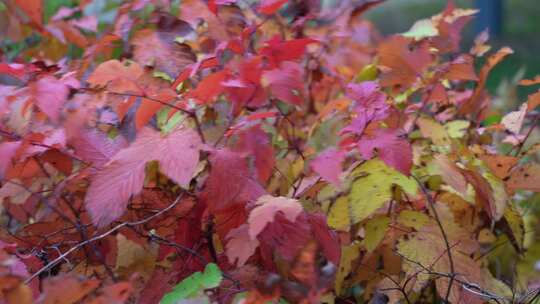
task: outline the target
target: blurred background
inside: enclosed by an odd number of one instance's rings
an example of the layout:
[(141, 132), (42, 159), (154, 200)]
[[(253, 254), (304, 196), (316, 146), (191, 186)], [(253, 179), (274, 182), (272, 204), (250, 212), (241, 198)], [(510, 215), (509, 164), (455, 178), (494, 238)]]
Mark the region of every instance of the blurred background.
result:
[[(492, 51), (503, 46), (510, 46), (515, 52), (498, 65), (491, 73), (488, 82), (488, 89), (498, 99), (498, 103), (504, 107), (515, 108), (517, 104), (525, 101), (528, 94), (535, 92), (537, 88), (533, 86), (529, 87), (517, 87), (516, 82), (523, 78), (532, 78), (540, 73), (540, 1), (536, 0), (454, 0), (456, 6), (464, 8), (475, 8), (481, 10), (473, 22), (465, 27), (463, 35), (462, 46), (464, 50), (468, 50), (471, 46), (475, 36), (487, 27), (490, 27), (490, 43), (493, 47)], [(427, 18), (442, 11), (447, 4), (447, 0), (387, 0), (387, 1), (367, 11), (366, 18), (373, 22), (381, 33), (386, 34), (405, 32), (413, 25), (416, 20)]]

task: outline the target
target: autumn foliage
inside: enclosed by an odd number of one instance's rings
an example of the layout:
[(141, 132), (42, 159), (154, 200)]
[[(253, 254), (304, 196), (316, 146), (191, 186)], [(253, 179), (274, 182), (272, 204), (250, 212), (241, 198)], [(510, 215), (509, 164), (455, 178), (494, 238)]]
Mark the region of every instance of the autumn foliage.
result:
[[(314, 1), (157, 0), (117, 1), (72, 1), (47, 13), (45, 0), (6, 0), (0, 5), (2, 40), (0, 74), (0, 303), (349, 303), (534, 303), (540, 296), (538, 224), (540, 182), (539, 145), (532, 142), (538, 125), (540, 93), (532, 94), (513, 111), (502, 115), (485, 87), (491, 70), (513, 52), (510, 48), (490, 49), (486, 32), (479, 35), (470, 51), (463, 51), (459, 33), (477, 12), (455, 7), (451, 1), (442, 13), (416, 23), (405, 33), (382, 37), (362, 15), (382, 0), (338, 1), (330, 9)], [(540, 78), (520, 81), (523, 86), (539, 86)]]

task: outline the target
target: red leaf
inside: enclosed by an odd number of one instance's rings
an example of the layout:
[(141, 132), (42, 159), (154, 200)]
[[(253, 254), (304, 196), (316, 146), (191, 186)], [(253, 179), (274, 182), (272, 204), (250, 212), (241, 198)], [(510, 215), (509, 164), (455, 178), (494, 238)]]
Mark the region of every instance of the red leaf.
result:
[(261, 105), (268, 100), (267, 99), (266, 92), (261, 88), (262, 66), (262, 57), (256, 56), (242, 61), (238, 67), (238, 78), (222, 84), (226, 87), (227, 94), (233, 103), (233, 113), (237, 114), (247, 105), (256, 107)]
[(16, 5), (29, 17), (31, 21), (32, 21), (38, 25), (42, 25), (43, 21), (43, 15), (42, 0), (15, 0)]
[(0, 63), (0, 74), (6, 74), (13, 77), (20, 79), (22, 79), (25, 75), (26, 74), (26, 70), (24, 66), (22, 65), (14, 64)]
[(200, 196), (201, 201), (207, 204), (211, 212), (225, 209), (238, 204), (245, 205), (247, 202), (254, 201), (266, 192), (257, 181), (254, 173), (248, 166), (247, 160), (242, 154), (226, 150), (217, 150), (212, 152), (210, 158), (211, 170), (204, 189)]
[[(90, 75), (86, 81), (92, 86), (98, 86), (103, 87), (110, 85), (116, 88), (113, 92), (124, 93), (129, 92), (131, 88), (129, 85), (136, 82), (139, 77), (143, 75), (144, 71), (137, 63), (131, 62), (121, 62), (117, 60), (110, 60), (100, 64)], [(127, 89), (122, 89), (127, 85)]]
[(249, 227), (248, 232), (251, 239), (255, 239), (264, 229), (270, 222), (274, 221), (274, 218), (278, 212), (282, 213), (289, 222), (294, 222), (299, 214), (303, 212), (302, 205), (296, 200), (284, 197), (274, 197), (270, 195), (264, 195), (257, 200), (255, 208), (250, 213), (248, 220)]
[(258, 12), (263, 13), (261, 14), (269, 15), (273, 14), (279, 10), (282, 6), (288, 2), (288, 0), (262, 0), (258, 8)]
[[(282, 258), (286, 260), (291, 261), (297, 256), (300, 251), (312, 237), (306, 213), (300, 213), (292, 222), (288, 218), (292, 218), (281, 212), (277, 212), (274, 216), (273, 221), (268, 223), (261, 232), (258, 237), (262, 251), (266, 251), (267, 253), (263, 255), (263, 259), (270, 251), (270, 255), (278, 254)], [(266, 257), (266, 260), (273, 257)], [(270, 264), (268, 260), (266, 264)]]
[(271, 93), (277, 98), (285, 102), (300, 106), (304, 103), (303, 96), (304, 87), (303, 76), (303, 69), (298, 63), (287, 61), (281, 64), (280, 68), (279, 68), (264, 72), (263, 76), (263, 80), (270, 88)]
[(273, 167), (275, 162), (274, 155), (274, 151), (267, 134), (261, 129), (260, 124), (248, 129), (241, 133), (235, 150), (249, 155), (253, 155), (255, 159), (255, 166), (257, 170), (259, 182), (263, 183), (266, 182), (273, 172)]
[(235, 0), (209, 0), (207, 6), (208, 4), (208, 8), (213, 14), (217, 15), (218, 13), (218, 5), (224, 5), (233, 4), (237, 1)]
[(190, 181), (194, 173), (199, 160), (199, 150), (202, 145), (197, 133), (190, 129), (179, 130), (163, 138), (159, 133), (150, 129), (143, 129), (131, 146), (117, 153), (107, 165), (94, 176), (91, 183), (86, 196), (86, 205), (94, 224), (100, 227), (105, 226), (121, 216), (125, 210), (130, 197), (137, 194), (142, 190), (146, 163), (153, 160), (159, 161), (161, 171), (181, 186), (186, 186)]
[(341, 182), (339, 178), (342, 172), (342, 163), (345, 158), (345, 153), (334, 148), (328, 148), (322, 152), (312, 161), (311, 166), (315, 172), (319, 174), (323, 179), (334, 184), (334, 185), (339, 186)]
[(311, 229), (315, 240), (319, 243), (322, 250), (326, 258), (330, 261), (335, 265), (339, 265), (340, 257), (341, 253), (339, 241), (338, 237), (335, 231), (330, 230), (327, 224), (327, 220), (325, 215), (318, 213), (314, 214), (309, 214), (309, 221), (311, 225)]
[(319, 42), (317, 40), (306, 38), (291, 40), (284, 41), (279, 38), (279, 36), (277, 36), (266, 42), (266, 45), (259, 51), (263, 56), (267, 57), (272, 67), (278, 67), (282, 62), (287, 61), (295, 61), (301, 58), (305, 53), (306, 48), (308, 44)]
[(196, 99), (201, 103), (207, 103), (211, 102), (214, 98), (223, 93), (224, 89), (222, 83), (226, 78), (228, 74), (227, 70), (224, 70), (211, 74), (205, 78), (198, 84), (197, 88), (189, 93), (189, 96)]
[(370, 159), (374, 156), (374, 151), (377, 150), (379, 158), (385, 162), (389, 166), (394, 168), (404, 174), (409, 176), (412, 165), (412, 150), (409, 142), (405, 139), (399, 137), (399, 133), (393, 130), (378, 129), (372, 136), (363, 136), (358, 143), (359, 150), (363, 158)]

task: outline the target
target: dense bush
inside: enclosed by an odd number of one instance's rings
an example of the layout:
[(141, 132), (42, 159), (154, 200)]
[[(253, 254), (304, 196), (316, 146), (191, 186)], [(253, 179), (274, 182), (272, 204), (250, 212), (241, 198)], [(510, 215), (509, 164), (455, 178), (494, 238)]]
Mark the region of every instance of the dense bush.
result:
[[(490, 71), (512, 51), (509, 47), (491, 51), (486, 32), (478, 36), (469, 52), (461, 52), (460, 33), (476, 11), (456, 8), (451, 2), (441, 14), (416, 22), (408, 32), (382, 38), (361, 15), (381, 0), (337, 1), (335, 7), (320, 6), (318, 1), (263, 0), (255, 3), (231, 0), (46, 1), (8, 0), (0, 4), (2, 31), (0, 74), (0, 211), (0, 303), (265, 303), (269, 301), (297, 303), (532, 303), (540, 297), (538, 226), (540, 181), (540, 166), (536, 161), (539, 146), (532, 143), (539, 116), (540, 93), (533, 94), (514, 111), (502, 116), (485, 88)], [(521, 85), (539, 85), (540, 78), (520, 81)]]

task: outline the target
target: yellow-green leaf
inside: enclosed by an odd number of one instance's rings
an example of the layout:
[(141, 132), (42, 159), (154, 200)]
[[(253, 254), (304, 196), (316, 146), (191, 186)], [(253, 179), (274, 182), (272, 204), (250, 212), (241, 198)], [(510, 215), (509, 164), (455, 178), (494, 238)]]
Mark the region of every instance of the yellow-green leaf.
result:
[(447, 123), (444, 126), (449, 137), (458, 139), (463, 137), (465, 134), (470, 125), (470, 121), (460, 120), (455, 120)]
[(427, 224), (430, 220), (429, 216), (424, 213), (416, 211), (408, 210), (403, 210), (399, 215), (397, 221), (401, 224), (405, 226), (413, 228), (417, 230)]
[(346, 246), (342, 246), (341, 251), (341, 256), (338, 270), (337, 270), (335, 282), (335, 294), (340, 295), (343, 285), (344, 279), (348, 276), (351, 271), (352, 262), (359, 256), (360, 252), (360, 243), (356, 243)]
[(349, 206), (348, 198), (345, 195), (336, 199), (330, 210), (328, 217), (328, 225), (336, 230), (347, 231), (349, 230), (350, 223), (349, 212), (348, 210)]
[(349, 202), (349, 209), (350, 223), (355, 224), (367, 218), (392, 198), (392, 189), (393, 185), (399, 185), (408, 195), (415, 195), (417, 190), (417, 184), (415, 180), (407, 177), (399, 172), (389, 167), (379, 159), (374, 159), (368, 161), (354, 171), (352, 174), (360, 177), (353, 182), (350, 193), (348, 198)]
[(365, 238), (363, 243), (368, 252), (371, 252), (376, 249), (379, 244), (383, 239), (386, 233), (390, 220), (387, 216), (379, 216), (381, 217), (376, 217), (370, 220), (366, 223), (365, 230)]

